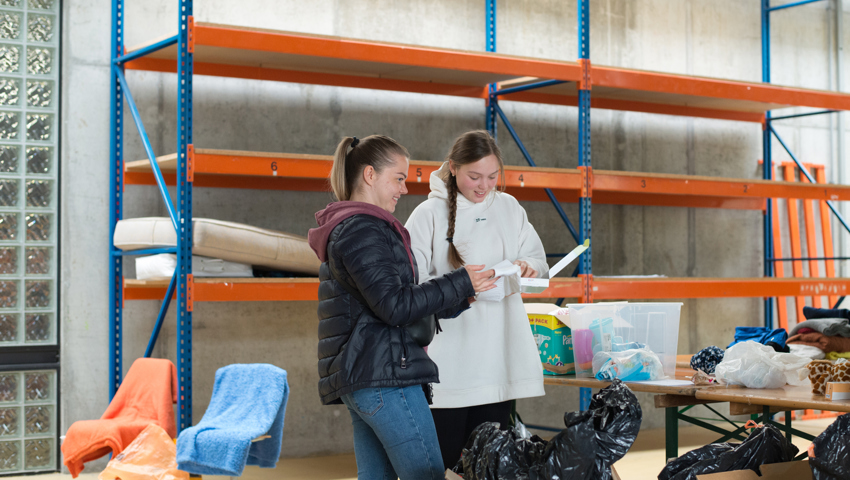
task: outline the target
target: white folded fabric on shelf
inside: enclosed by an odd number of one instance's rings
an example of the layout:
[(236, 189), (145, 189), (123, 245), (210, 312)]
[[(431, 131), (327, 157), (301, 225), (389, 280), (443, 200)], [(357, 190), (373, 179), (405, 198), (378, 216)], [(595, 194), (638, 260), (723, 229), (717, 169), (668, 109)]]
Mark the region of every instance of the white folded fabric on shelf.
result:
[[(242, 264), (219, 259), (200, 256), (192, 256), (192, 272), (195, 277), (252, 277), (253, 273), (251, 265)], [(177, 266), (176, 255), (172, 254), (159, 254), (136, 258), (136, 278), (140, 280), (148, 280), (166, 278), (171, 278)]]
[[(306, 237), (230, 222), (200, 218), (193, 218), (192, 254), (244, 264), (261, 266), (277, 270), (318, 275), (321, 263), (308, 244)], [(165, 217), (147, 217), (120, 220), (116, 226), (113, 240), (115, 247), (125, 251), (161, 247), (176, 246), (177, 242), (175, 230), (169, 218)]]

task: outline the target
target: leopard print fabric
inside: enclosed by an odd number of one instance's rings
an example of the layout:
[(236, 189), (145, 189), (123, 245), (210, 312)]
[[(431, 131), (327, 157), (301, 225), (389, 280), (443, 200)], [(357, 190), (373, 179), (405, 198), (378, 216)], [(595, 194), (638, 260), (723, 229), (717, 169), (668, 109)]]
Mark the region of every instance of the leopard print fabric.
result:
[(843, 363), (837, 363), (833, 365), (831, 373), (831, 377), (830, 382), (843, 382), (845, 383), (850, 382), (850, 363), (847, 362)]
[(814, 360), (808, 364), (809, 372), (809, 380), (811, 381), (813, 394), (820, 395), (825, 395), (826, 385), (830, 380), (833, 366), (832, 361), (823, 360)]

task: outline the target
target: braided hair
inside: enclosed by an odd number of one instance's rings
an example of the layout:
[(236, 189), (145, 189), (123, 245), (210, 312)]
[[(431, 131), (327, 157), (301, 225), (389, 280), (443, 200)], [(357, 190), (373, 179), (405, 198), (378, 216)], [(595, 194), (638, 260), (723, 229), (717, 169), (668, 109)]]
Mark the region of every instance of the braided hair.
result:
[[(461, 166), (472, 164), (490, 155), (494, 155), (498, 159), (501, 175), (501, 184), (500, 191), (505, 189), (504, 166), (500, 150), (494, 138), (486, 130), (477, 130), (465, 133), (457, 138), (446, 158), (447, 162), (456, 169)], [(449, 244), (448, 251), (448, 260), (452, 267), (456, 269), (462, 267), (465, 262), (454, 242), (454, 237), (457, 214), (457, 198), (459, 191), (456, 176), (447, 169), (448, 175), (444, 180), (447, 186), (449, 207), (447, 238)]]

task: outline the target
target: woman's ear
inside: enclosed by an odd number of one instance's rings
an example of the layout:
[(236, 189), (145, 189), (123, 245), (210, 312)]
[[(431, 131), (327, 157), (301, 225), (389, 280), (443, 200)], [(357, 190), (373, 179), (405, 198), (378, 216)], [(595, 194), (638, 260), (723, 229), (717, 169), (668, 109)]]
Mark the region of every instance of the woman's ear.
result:
[(365, 184), (371, 187), (374, 183), (376, 176), (376, 172), (373, 166), (368, 165), (363, 169), (362, 179)]
[(457, 175), (456, 168), (452, 161), (449, 161), (449, 166), (450, 172), (452, 176), (456, 176)]

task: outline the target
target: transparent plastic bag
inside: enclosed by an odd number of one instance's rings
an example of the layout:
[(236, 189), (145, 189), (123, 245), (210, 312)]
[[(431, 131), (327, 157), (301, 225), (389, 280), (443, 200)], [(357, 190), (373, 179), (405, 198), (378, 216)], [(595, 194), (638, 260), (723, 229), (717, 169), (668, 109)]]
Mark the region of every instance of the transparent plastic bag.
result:
[(189, 473), (178, 470), (176, 459), (176, 446), (164, 429), (157, 425), (151, 424), (144, 429), (131, 444), (109, 462), (105, 470), (99, 474), (99, 480), (189, 480)]
[(778, 353), (772, 348), (753, 341), (746, 341), (734, 345), (725, 352), (723, 360), (716, 366), (715, 376), (718, 380), (731, 385), (741, 385), (751, 388), (773, 389), (782, 387), (787, 383), (793, 385), (801, 385), (808, 375), (807, 365), (811, 360), (788, 353)]
[(593, 355), (592, 364), (593, 372), (596, 379), (604, 381), (610, 381), (616, 378), (625, 381), (638, 381), (657, 380), (665, 378), (663, 366), (657, 354), (646, 348), (630, 349), (616, 352), (601, 351)]

